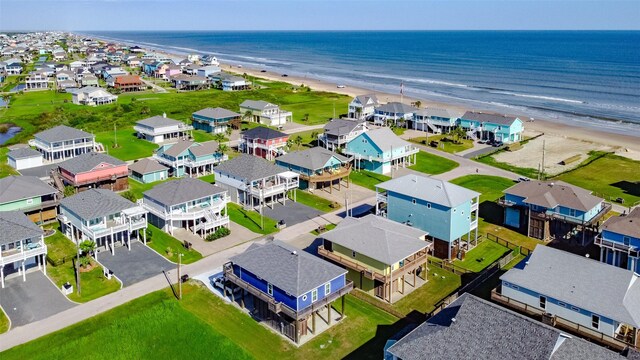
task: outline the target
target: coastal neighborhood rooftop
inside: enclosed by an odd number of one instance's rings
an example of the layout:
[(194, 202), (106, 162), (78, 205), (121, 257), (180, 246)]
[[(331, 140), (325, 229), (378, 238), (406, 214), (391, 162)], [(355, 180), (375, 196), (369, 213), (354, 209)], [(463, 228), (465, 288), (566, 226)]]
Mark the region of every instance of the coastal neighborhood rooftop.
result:
[(37, 177), (33, 176), (10, 176), (0, 179), (0, 204), (7, 203), (29, 198), (57, 193), (58, 191), (41, 180)]
[(377, 188), (401, 194), (412, 198), (419, 199), (453, 208), (472, 199), (480, 196), (479, 193), (451, 183), (431, 177), (415, 175), (407, 175), (375, 185)]
[(86, 138), (93, 138), (93, 135), (89, 133), (75, 128), (69, 127), (65, 125), (61, 125), (43, 131), (35, 134), (36, 138), (49, 143), (59, 142), (67, 140), (70, 140)]
[(522, 181), (503, 191), (507, 194), (513, 195), (525, 198), (525, 202), (547, 208), (554, 208), (559, 205), (579, 210), (586, 211), (590, 210), (595, 206), (603, 201), (601, 198), (591, 195), (591, 191), (560, 181), (556, 181), (552, 182), (548, 181)]
[(226, 192), (226, 190), (216, 185), (210, 184), (201, 180), (187, 177), (157, 185), (151, 189), (144, 192), (144, 196), (162, 204), (166, 206), (171, 206), (185, 203), (197, 199), (199, 199)]

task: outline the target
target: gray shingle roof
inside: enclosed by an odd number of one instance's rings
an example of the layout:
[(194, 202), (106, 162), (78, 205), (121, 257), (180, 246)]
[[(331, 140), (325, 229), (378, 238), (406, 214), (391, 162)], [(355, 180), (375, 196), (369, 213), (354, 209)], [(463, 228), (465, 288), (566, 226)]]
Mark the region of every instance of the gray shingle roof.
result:
[(201, 116), (213, 119), (218, 119), (236, 117), (242, 116), (240, 114), (223, 108), (217, 107), (215, 108), (206, 108), (193, 113), (195, 115)]
[(330, 150), (319, 147), (315, 147), (299, 151), (292, 152), (281, 156), (277, 158), (277, 162), (282, 162), (308, 169), (315, 170), (322, 169), (333, 156), (342, 163), (346, 163), (349, 159)]
[(246, 100), (240, 104), (240, 108), (246, 108), (250, 109), (263, 110), (267, 108), (277, 108), (278, 106), (267, 102), (262, 100)]
[(261, 139), (268, 140), (280, 138), (284, 137), (288, 137), (288, 135), (282, 132), (263, 126), (259, 126), (242, 132), (241, 135), (243, 138), (256, 139)]
[(624, 359), (624, 357), (612, 351), (577, 337), (567, 335), (559, 330), (469, 294), (464, 294), (442, 311), (412, 331), (389, 348), (390, 353), (403, 360), (498, 359), (512, 359), (593, 360), (600, 359), (605, 360)]
[(445, 206), (452, 208), (481, 195), (476, 192), (448, 182), (430, 177), (409, 174), (404, 176), (387, 181), (377, 185), (378, 188), (405, 195), (414, 198)]
[(123, 161), (106, 154), (101, 153), (89, 152), (69, 159), (59, 164), (59, 167), (68, 171), (73, 174), (88, 172), (92, 170), (102, 163), (105, 163), (114, 166), (126, 165), (126, 162)]
[(427, 232), (371, 214), (361, 218), (346, 218), (334, 229), (323, 234), (323, 238), (346, 248), (388, 265), (394, 264), (423, 249), (431, 244), (418, 238), (425, 236)]
[(343, 135), (347, 135), (355, 129), (355, 128), (362, 123), (361, 121), (344, 119), (333, 119), (324, 125), (324, 132), (331, 135), (338, 136)]
[(640, 282), (637, 275), (631, 271), (613, 266), (567, 252), (545, 246), (537, 245), (526, 265), (521, 269), (515, 268), (502, 275), (500, 279), (519, 286), (554, 298), (566, 303), (603, 316), (638, 327), (640, 326)]
[(7, 156), (11, 158), (16, 160), (21, 159), (36, 157), (41, 157), (42, 155), (41, 153), (34, 149), (30, 148), (21, 148), (10, 151), (7, 155)]
[(600, 230), (606, 230), (617, 233), (637, 238), (640, 238), (640, 207), (638, 207), (633, 210), (626, 216), (613, 216), (606, 220), (602, 226)]
[(136, 204), (109, 190), (92, 188), (61, 200), (60, 206), (67, 209), (85, 220), (93, 219), (119, 213), (124, 210), (132, 208), (136, 206)]
[(548, 208), (554, 208), (559, 205), (569, 208), (585, 211), (591, 210), (604, 199), (591, 195), (590, 191), (566, 183), (561, 181), (526, 181), (518, 183), (503, 191), (507, 194), (519, 196), (525, 198), (524, 202)]
[(210, 184), (199, 179), (187, 178), (183, 178), (178, 180), (170, 181), (156, 185), (155, 187), (143, 193), (145, 198), (150, 198), (163, 205), (170, 206), (181, 204), (206, 197), (226, 192), (226, 190), (216, 185)]
[(429, 108), (420, 109), (415, 112), (417, 114), (428, 117), (439, 117), (444, 118), (455, 119), (459, 118), (463, 115), (462, 112), (458, 112), (453, 110), (439, 108), (427, 107)]
[(162, 116), (155, 116), (140, 120), (135, 123), (152, 128), (173, 126), (183, 124), (182, 122), (169, 118)]
[(369, 95), (360, 95), (355, 97), (355, 99), (357, 99), (360, 104), (365, 105), (366, 105), (369, 100), (372, 100), (374, 106), (375, 105), (379, 104), (379, 102), (376, 95), (372, 94), (367, 94)]
[(58, 191), (41, 180), (37, 177), (33, 176), (9, 176), (4, 178), (0, 179), (0, 204), (11, 202), (19, 200), (53, 194), (57, 193)]
[(168, 170), (168, 168), (154, 160), (145, 158), (128, 165), (130, 170), (140, 174), (147, 174), (155, 172)]
[(492, 113), (476, 112), (472, 111), (468, 111), (460, 118), (468, 120), (478, 121), (482, 123), (491, 123), (505, 125), (511, 125), (518, 118), (516, 117)]
[(402, 103), (396, 102), (392, 102), (379, 106), (375, 108), (376, 111), (380, 111), (399, 114), (397, 113), (405, 114), (409, 114), (413, 113), (417, 110), (416, 108)]
[(383, 152), (391, 151), (391, 148), (398, 148), (407, 146), (411, 146), (411, 144), (394, 134), (392, 130), (386, 127), (376, 129), (372, 129), (361, 135), (365, 135), (369, 137)]
[(37, 138), (49, 143), (70, 140), (85, 138), (94, 138), (93, 135), (84, 131), (63, 125), (62, 125), (49, 129), (45, 130), (34, 135), (36, 139)]
[(5, 212), (0, 212), (0, 228), (2, 231), (0, 234), (0, 245), (4, 245), (9, 243), (41, 236), (44, 232), (37, 226), (23, 213), (19, 211), (7, 211)]
[(265, 178), (285, 172), (286, 170), (262, 158), (245, 154), (241, 154), (241, 155), (231, 160), (223, 162), (214, 168), (214, 172), (221, 173), (242, 180), (246, 182)]
[(233, 263), (254, 274), (289, 294), (298, 297), (346, 273), (346, 270), (283, 242), (277, 240), (263, 245), (256, 245), (251, 247), (244, 252), (230, 258)]

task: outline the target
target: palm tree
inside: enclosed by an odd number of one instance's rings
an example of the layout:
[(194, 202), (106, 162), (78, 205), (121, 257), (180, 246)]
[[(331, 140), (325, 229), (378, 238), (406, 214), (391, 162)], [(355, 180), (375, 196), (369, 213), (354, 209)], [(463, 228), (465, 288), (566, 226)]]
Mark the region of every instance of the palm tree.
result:
[(225, 131), (226, 135), (230, 137), (232, 133), (233, 130), (231, 126), (227, 126), (226, 130)]
[(458, 126), (453, 130), (451, 134), (455, 144), (460, 143), (460, 139), (464, 138), (466, 135), (466, 133), (462, 127)]
[(317, 141), (318, 136), (318, 132), (316, 131), (312, 131), (311, 134), (312, 142), (315, 141)]
[(221, 133), (217, 133), (213, 135), (213, 138), (216, 142), (221, 143), (225, 141), (225, 138), (223, 134)]
[(217, 151), (220, 155), (224, 155), (229, 149), (229, 147), (225, 144), (219, 144), (217, 150)]
[(298, 150), (299, 149), (303, 141), (303, 138), (299, 135), (295, 137), (293, 141), (297, 146)]
[(251, 110), (246, 110), (242, 117), (244, 121), (251, 121), (253, 116), (253, 114)]

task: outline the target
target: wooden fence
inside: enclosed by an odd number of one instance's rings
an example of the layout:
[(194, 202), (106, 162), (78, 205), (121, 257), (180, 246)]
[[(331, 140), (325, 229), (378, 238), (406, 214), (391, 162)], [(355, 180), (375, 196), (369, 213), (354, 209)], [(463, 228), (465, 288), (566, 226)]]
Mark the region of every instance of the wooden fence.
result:
[(533, 249), (530, 249), (526, 247), (519, 245), (518, 245), (491, 233), (487, 233), (486, 238), (510, 249), (511, 250), (516, 250), (521, 254), (525, 256), (526, 256), (530, 255), (533, 251)]
[(432, 258), (433, 257), (429, 257), (428, 260), (428, 264), (429, 264), (442, 269), (453, 273), (457, 275), (462, 275), (472, 273), (474, 273), (471, 271), (456, 265), (452, 263), (447, 263), (441, 260), (437, 260)]
[(54, 266), (58, 266), (67, 263), (65, 262), (74, 261), (72, 260), (76, 257), (75, 256), (71, 256), (69, 257), (65, 256), (61, 258), (53, 259), (48, 255), (46, 256), (46, 260), (50, 265)]

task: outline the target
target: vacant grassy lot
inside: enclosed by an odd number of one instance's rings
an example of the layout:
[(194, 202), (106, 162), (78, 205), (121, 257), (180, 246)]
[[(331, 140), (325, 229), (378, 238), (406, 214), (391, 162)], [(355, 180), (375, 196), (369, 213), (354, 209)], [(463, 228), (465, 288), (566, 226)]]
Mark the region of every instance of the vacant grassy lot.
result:
[(76, 256), (77, 250), (75, 244), (71, 241), (59, 231), (59, 224), (54, 227), (46, 227), (50, 229), (55, 229), (55, 234), (44, 238), (45, 243), (48, 247), (47, 252), (47, 257), (51, 259), (55, 262), (62, 261), (66, 259), (70, 259)]
[(375, 191), (375, 187), (376, 185), (391, 179), (389, 176), (375, 173), (369, 171), (363, 170), (358, 170), (350, 172), (350, 182), (355, 184)]
[[(126, 161), (149, 157), (153, 155), (153, 151), (157, 149), (158, 145), (152, 143), (141, 139), (138, 139), (134, 130), (128, 126), (124, 129), (105, 131), (96, 133), (96, 141), (103, 144), (108, 154), (121, 160)], [(117, 147), (114, 146), (117, 140)]]
[(243, 209), (240, 205), (233, 203), (228, 203), (228, 213), (231, 221), (248, 229), (253, 232), (266, 235), (278, 231), (277, 226), (276, 228), (277, 222), (273, 219), (269, 218), (265, 216), (261, 216), (257, 211)]
[(423, 313), (430, 312), (434, 310), (437, 303), (451, 293), (456, 289), (461, 286), (461, 277), (457, 275), (432, 265), (428, 265), (428, 282), (393, 305), (394, 308), (404, 314), (408, 314), (414, 310)]
[(438, 150), (450, 153), (454, 153), (462, 151), (469, 149), (473, 147), (473, 140), (461, 139), (459, 143), (455, 143), (448, 135), (444, 134), (438, 135), (430, 135), (427, 137), (419, 137), (410, 139), (409, 141), (420, 144), (427, 145), (432, 141), (436, 141), (439, 143), (437, 148)]
[(416, 164), (409, 167), (410, 169), (425, 173), (431, 175), (435, 175), (447, 172), (454, 169), (460, 165), (457, 162), (435, 155), (422, 151), (420, 151), (417, 155)]
[[(184, 264), (192, 263), (201, 259), (202, 255), (192, 248), (188, 250), (183, 246), (183, 243), (156, 227), (148, 223), (147, 240), (147, 245), (174, 263), (178, 263), (178, 255), (179, 253), (183, 254), (181, 262)], [(171, 256), (168, 256), (167, 249), (171, 248)]]
[[(322, 132), (321, 128), (320, 130), (311, 130), (299, 132), (290, 135), (289, 138), (292, 144), (290, 151), (305, 150), (306, 148), (310, 148), (318, 145), (317, 139), (317, 135)], [(299, 136), (301, 141), (300, 146), (298, 146), (295, 142)]]
[[(340, 204), (333, 204), (332, 201), (326, 199), (317, 195), (302, 190), (296, 189), (296, 201), (300, 203), (316, 209), (323, 212), (331, 212), (336, 210), (340, 208)], [(320, 192), (324, 190), (316, 190), (316, 192)], [(293, 195), (289, 195), (290, 198), (293, 199)]]
[(461, 261), (455, 261), (455, 265), (474, 272), (479, 272), (483, 270), (488, 266), (510, 251), (508, 248), (490, 240), (486, 240), (465, 254), (465, 259)]

